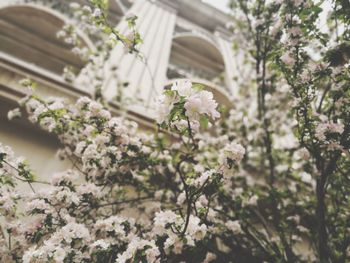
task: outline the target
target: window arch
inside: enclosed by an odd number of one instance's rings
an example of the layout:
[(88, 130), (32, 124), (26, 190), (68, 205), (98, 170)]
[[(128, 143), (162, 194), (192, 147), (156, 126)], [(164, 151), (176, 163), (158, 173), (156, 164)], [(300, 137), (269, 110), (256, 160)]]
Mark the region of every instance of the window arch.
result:
[(202, 79), (224, 86), (224, 77), (225, 65), (224, 60), (220, 51), (215, 45), (212, 40), (204, 36), (190, 32), (185, 32), (183, 33), (179, 33), (174, 36), (172, 43), (169, 65), (167, 75), (168, 79), (183, 78), (191, 78)]
[[(67, 64), (80, 70), (86, 63), (73, 54), (71, 50), (72, 47), (56, 37), (57, 32), (62, 29), (63, 25), (68, 22), (63, 15), (46, 7), (33, 4), (21, 4), (8, 6), (0, 8), (0, 52), (2, 52), (58, 74), (63, 73), (63, 69)], [(93, 48), (93, 45), (87, 36), (81, 32), (77, 32), (83, 46)]]

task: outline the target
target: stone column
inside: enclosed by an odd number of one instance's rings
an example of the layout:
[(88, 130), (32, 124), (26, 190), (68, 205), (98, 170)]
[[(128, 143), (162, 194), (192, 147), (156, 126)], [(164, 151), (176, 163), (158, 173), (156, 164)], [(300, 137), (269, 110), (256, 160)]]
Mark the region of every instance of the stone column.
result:
[[(159, 1), (137, 0), (128, 12), (139, 16), (136, 22), (137, 28), (144, 42), (140, 46), (140, 52), (144, 58), (140, 59), (133, 54), (126, 54), (122, 45), (118, 44), (112, 53), (108, 65), (113, 74), (114, 67), (118, 67), (117, 71), (119, 79), (124, 82), (129, 82), (129, 86), (124, 92), (134, 100), (142, 99), (144, 106), (150, 106), (156, 95), (160, 93), (166, 79), (166, 72), (167, 70), (176, 18), (176, 9), (164, 3)], [(105, 93), (108, 98), (115, 96), (117, 92), (117, 87), (116, 80), (111, 77), (106, 84)], [(127, 23), (124, 19), (118, 26), (119, 31), (124, 34), (128, 32)], [(143, 104), (138, 101), (136, 108), (134, 104), (131, 108), (132, 109), (145, 113), (145, 108), (138, 105)]]
[(215, 33), (216, 38), (219, 45), (220, 50), (223, 56), (225, 65), (225, 80), (227, 87), (229, 91), (232, 95), (236, 95), (238, 93), (238, 89), (237, 85), (235, 81), (237, 69), (236, 71), (236, 56), (234, 53), (232, 45), (233, 45), (233, 41), (231, 41), (229, 37), (224, 31), (224, 29), (218, 28)]

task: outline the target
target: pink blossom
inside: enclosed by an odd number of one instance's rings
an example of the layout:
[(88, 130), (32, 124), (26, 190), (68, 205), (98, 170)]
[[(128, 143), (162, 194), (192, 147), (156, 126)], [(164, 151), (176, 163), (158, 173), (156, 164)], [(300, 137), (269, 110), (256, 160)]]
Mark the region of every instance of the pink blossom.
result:
[(292, 56), (293, 55), (289, 52), (287, 52), (283, 54), (280, 58), (282, 62), (288, 66), (293, 67), (296, 61)]

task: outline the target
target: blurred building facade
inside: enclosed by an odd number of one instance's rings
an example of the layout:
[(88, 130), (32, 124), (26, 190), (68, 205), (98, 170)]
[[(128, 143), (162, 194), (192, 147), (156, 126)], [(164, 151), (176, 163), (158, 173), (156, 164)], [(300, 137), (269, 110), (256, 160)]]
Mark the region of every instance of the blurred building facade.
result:
[[(118, 84), (115, 76), (117, 71), (118, 79), (128, 83), (126, 95), (141, 102), (127, 106), (127, 117), (138, 122), (141, 127), (150, 128), (154, 125), (152, 107), (153, 100), (163, 89), (177, 79), (185, 78), (204, 85), (213, 92), (216, 99), (219, 103), (230, 106), (230, 97), (237, 93), (235, 82), (236, 64), (229, 32), (225, 26), (231, 21), (228, 15), (198, 0), (109, 0), (109, 21), (116, 26), (121, 33), (126, 33), (128, 29), (125, 17), (131, 14), (138, 15), (137, 28), (143, 40), (140, 50), (145, 59), (141, 61), (132, 54), (126, 53), (120, 44), (115, 47), (105, 67), (107, 77), (103, 84), (103, 93), (109, 101), (111, 112), (117, 115), (121, 113), (120, 106), (114, 99), (118, 91)], [(42, 96), (61, 96), (73, 101), (81, 96), (91, 96), (92, 91), (77, 82), (67, 82), (61, 73), (67, 64), (83, 71), (88, 62), (82, 60), (71, 52), (71, 46), (58, 39), (56, 33), (71, 19), (65, 11), (71, 1), (53, 0), (27, 2), (12, 0), (1, 0), (0, 6), (0, 142), (11, 146), (18, 153), (27, 157), (38, 174), (43, 175), (59, 170), (67, 164), (58, 162), (55, 156), (59, 144), (56, 138), (44, 132), (24, 119), (12, 121), (7, 121), (7, 111), (17, 106), (16, 101), (25, 96), (25, 92), (18, 82), (24, 78), (30, 78), (38, 83), (38, 93)], [(82, 32), (77, 31), (78, 37), (87, 48), (94, 49), (94, 41)], [(84, 0), (76, 1), (84, 4)]]

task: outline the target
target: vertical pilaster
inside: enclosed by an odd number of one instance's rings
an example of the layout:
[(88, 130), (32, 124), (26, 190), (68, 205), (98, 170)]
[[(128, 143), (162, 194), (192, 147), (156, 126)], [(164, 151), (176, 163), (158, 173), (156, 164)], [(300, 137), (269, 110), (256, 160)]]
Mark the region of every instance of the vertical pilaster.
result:
[[(134, 100), (141, 100), (144, 102), (136, 104), (145, 104), (141, 107), (132, 105), (132, 109), (145, 113), (145, 108), (149, 107), (157, 94), (161, 92), (166, 78), (166, 74), (171, 47), (173, 33), (175, 28), (176, 14), (175, 10), (158, 1), (137, 0), (128, 12), (138, 16), (137, 23), (137, 29), (141, 35), (143, 42), (140, 46), (140, 53), (144, 59), (141, 59), (134, 54), (126, 54), (122, 45), (117, 45), (113, 51), (107, 65), (110, 71), (117, 67), (119, 79), (125, 82), (129, 82), (128, 90), (124, 93)], [(116, 95), (117, 91), (116, 81), (111, 78), (106, 84), (105, 93), (109, 99)], [(124, 19), (118, 26), (119, 31), (125, 34), (127, 31), (127, 23)]]
[(225, 65), (225, 81), (228, 89), (231, 94), (236, 95), (238, 91), (238, 88), (234, 80), (237, 76), (235, 76), (235, 55), (233, 51), (232, 45), (232, 41), (231, 41), (219, 30), (218, 29), (215, 33), (220, 50), (223, 56), (224, 61)]

